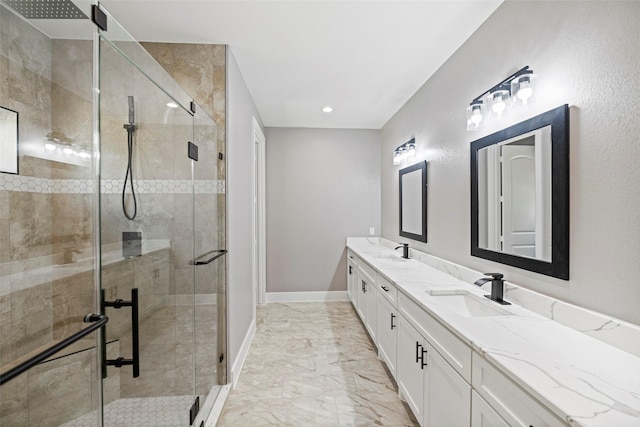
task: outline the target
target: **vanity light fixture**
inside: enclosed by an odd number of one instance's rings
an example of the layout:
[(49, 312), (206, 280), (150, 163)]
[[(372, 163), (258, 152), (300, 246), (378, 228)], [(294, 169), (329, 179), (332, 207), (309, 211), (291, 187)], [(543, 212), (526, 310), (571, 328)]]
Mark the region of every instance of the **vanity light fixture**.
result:
[(399, 165), (411, 161), (415, 158), (415, 138), (413, 138), (398, 147), (394, 150), (393, 165)]
[[(481, 122), (488, 116), (500, 118), (511, 105), (516, 104), (527, 104), (531, 99), (534, 93), (534, 89), (533, 82), (536, 76), (528, 66), (519, 70), (472, 100), (467, 110), (467, 130), (472, 131), (477, 130), (480, 126)], [(487, 104), (487, 108), (483, 107)]]

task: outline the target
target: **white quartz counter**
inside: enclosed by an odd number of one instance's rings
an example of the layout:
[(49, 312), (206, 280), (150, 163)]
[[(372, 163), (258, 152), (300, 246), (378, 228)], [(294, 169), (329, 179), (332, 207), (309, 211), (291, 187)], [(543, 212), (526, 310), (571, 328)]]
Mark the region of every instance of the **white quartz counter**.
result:
[(420, 262), (401, 258), (400, 253), (380, 244), (378, 239), (347, 238), (347, 247), (398, 287), (405, 294), (436, 318), (452, 332), (493, 364), (516, 383), (545, 405), (560, 418), (575, 426), (601, 426), (605, 427), (640, 426), (640, 358), (623, 351), (517, 305), (499, 306), (511, 314), (483, 317), (462, 317), (426, 292), (436, 290), (462, 290), (479, 295), (487, 294), (487, 290), (462, 281)]

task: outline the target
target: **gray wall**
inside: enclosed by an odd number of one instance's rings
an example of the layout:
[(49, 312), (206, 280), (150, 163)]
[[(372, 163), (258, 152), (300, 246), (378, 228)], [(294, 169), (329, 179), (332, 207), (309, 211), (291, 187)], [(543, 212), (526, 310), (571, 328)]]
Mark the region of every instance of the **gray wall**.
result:
[(266, 128), (266, 217), (267, 292), (330, 291), (346, 291), (346, 276), (345, 237), (350, 236), (369, 236), (369, 227), (375, 227), (376, 234), (380, 234), (380, 133), (374, 130), (303, 129), (295, 128)]
[(253, 175), (253, 155), (254, 145), (252, 116), (260, 119), (252, 98), (230, 48), (227, 48), (227, 161), (227, 208), (228, 290), (228, 331), (229, 335), (228, 360), (234, 363), (239, 354), (244, 339), (255, 317), (255, 295), (252, 282), (252, 213)]
[[(640, 324), (640, 274), (640, 162), (640, 122), (637, 118), (640, 110), (640, 75), (638, 71), (640, 2), (544, 2), (506, 1), (383, 128), (382, 163), (382, 215), (383, 237), (398, 241), (398, 215), (397, 168), (391, 164), (391, 154), (395, 146), (415, 135), (419, 158), (429, 160), (428, 244), (410, 243), (413, 247), (481, 271), (502, 271), (509, 281), (568, 302)], [(539, 76), (537, 101), (530, 116), (566, 103), (571, 106), (571, 172), (570, 281), (558, 280), (470, 256), (469, 142), (495, 130), (466, 132), (465, 108), (473, 98), (524, 65), (530, 65)]]

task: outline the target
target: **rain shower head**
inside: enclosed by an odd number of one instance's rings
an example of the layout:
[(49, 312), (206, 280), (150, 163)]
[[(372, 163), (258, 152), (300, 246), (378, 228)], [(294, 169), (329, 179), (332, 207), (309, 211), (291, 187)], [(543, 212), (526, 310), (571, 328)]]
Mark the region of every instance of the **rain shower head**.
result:
[(8, 5), (27, 19), (89, 19), (71, 0), (2, 0), (2, 2)]

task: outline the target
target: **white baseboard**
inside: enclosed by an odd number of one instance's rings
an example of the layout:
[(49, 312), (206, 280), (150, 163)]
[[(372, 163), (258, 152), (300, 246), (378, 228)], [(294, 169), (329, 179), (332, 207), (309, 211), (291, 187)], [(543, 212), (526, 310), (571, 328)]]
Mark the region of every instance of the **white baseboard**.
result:
[(348, 301), (348, 296), (347, 291), (315, 291), (311, 292), (266, 292), (266, 302), (306, 302), (329, 301)]
[(251, 324), (249, 329), (244, 339), (240, 350), (238, 355), (233, 363), (231, 371), (231, 382), (234, 388), (235, 388), (239, 379), (242, 368), (244, 364), (250, 348), (251, 344), (256, 332), (256, 323), (255, 318)]

